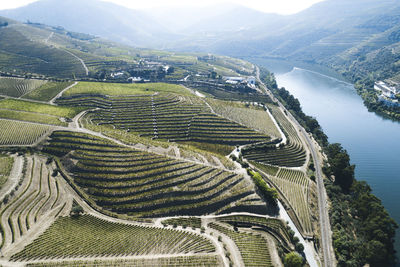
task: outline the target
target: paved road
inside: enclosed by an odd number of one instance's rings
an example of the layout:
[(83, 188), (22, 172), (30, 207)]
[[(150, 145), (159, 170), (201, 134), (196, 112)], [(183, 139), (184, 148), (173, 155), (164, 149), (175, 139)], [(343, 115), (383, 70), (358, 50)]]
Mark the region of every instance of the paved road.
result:
[(288, 117), (300, 131), (308, 145), (312, 155), (314, 164), (316, 170), (315, 172), (317, 180), (318, 202), (320, 219), (322, 247), (324, 259), (324, 266), (327, 267), (334, 266), (334, 261), (332, 255), (332, 248), (330, 226), (329, 218), (327, 209), (326, 209), (328, 202), (327, 203), (326, 193), (323, 180), (321, 167), (316, 146), (308, 134), (304, 129), (292, 115), (272, 94), (267, 88), (264, 83), (260, 79), (260, 71), (258, 67), (256, 67), (256, 71), (257, 79), (261, 85), (265, 90), (266, 93), (270, 96), (273, 101), (277, 102), (282, 109), (287, 111)]

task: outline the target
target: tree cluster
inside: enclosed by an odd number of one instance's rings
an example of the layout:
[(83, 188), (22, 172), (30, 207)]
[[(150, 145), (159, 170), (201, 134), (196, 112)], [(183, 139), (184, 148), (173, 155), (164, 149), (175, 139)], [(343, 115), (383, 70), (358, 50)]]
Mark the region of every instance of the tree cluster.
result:
[(333, 243), (338, 261), (338, 266), (362, 266), (369, 263), (371, 267), (378, 266), (391, 266), (395, 261), (394, 240), (395, 232), (397, 225), (387, 212), (379, 199), (373, 194), (369, 185), (363, 181), (358, 181), (354, 179), (354, 165), (351, 165), (349, 156), (340, 144), (330, 144), (325, 150), (328, 157), (328, 162), (329, 166), (324, 167), (324, 172), (329, 176), (334, 176), (335, 182), (327, 182), (326, 189), (332, 204), (330, 211), (330, 217), (333, 230)]

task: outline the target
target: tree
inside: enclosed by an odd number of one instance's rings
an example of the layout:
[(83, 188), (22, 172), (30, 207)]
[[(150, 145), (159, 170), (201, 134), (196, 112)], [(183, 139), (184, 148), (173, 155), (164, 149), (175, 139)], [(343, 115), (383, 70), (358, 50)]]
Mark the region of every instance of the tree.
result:
[(285, 257), (284, 262), (285, 267), (302, 267), (303, 265), (304, 260), (303, 259), (299, 254), (295, 252), (290, 252), (292, 253), (288, 253)]
[(84, 213), (84, 211), (82, 207), (74, 201), (73, 204), (72, 209), (71, 207), (71, 211), (70, 213), (71, 217), (77, 217)]
[(339, 185), (347, 192), (354, 181), (354, 173), (355, 165), (350, 165), (350, 158), (346, 150), (339, 144), (335, 143), (336, 144), (331, 144), (326, 148), (326, 152), (328, 156), (328, 162), (331, 167), (328, 168), (331, 174), (335, 176), (335, 183)]

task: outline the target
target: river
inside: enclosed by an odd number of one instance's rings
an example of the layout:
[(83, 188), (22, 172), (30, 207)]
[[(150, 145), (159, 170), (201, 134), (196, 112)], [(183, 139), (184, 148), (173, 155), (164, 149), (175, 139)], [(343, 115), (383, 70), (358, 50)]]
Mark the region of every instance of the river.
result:
[[(265, 61), (257, 64), (263, 65), (275, 73), (279, 87), (284, 87), (300, 100), (304, 113), (316, 117), (325, 132), (328, 136), (331, 143), (340, 142), (350, 155), (352, 164), (356, 165), (355, 173), (358, 180), (364, 180), (368, 182), (373, 190), (374, 194), (380, 198), (392, 217), (400, 224), (400, 123), (385, 119), (367, 110), (362, 100), (357, 94), (353, 85), (331, 77), (331, 72), (326, 75), (314, 70), (310, 71), (304, 68), (296, 68), (287, 63), (283, 64)], [(400, 259), (400, 232), (398, 231), (396, 238), (396, 249)]]

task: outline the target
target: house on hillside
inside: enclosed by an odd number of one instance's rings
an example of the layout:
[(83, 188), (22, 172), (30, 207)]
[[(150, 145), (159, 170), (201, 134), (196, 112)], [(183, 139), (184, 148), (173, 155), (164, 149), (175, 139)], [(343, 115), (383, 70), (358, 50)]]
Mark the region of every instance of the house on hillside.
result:
[(238, 84), (247, 84), (247, 86), (254, 88), (256, 83), (256, 78), (252, 76), (251, 76), (247, 78), (243, 77), (224, 77), (226, 83), (229, 84), (235, 85)]
[(395, 99), (397, 94), (399, 94), (400, 92), (400, 87), (398, 86), (396, 86), (390, 85), (383, 81), (378, 81), (380, 82), (375, 82), (374, 89), (381, 92), (381, 96), (382, 94), (383, 96), (391, 99)]

